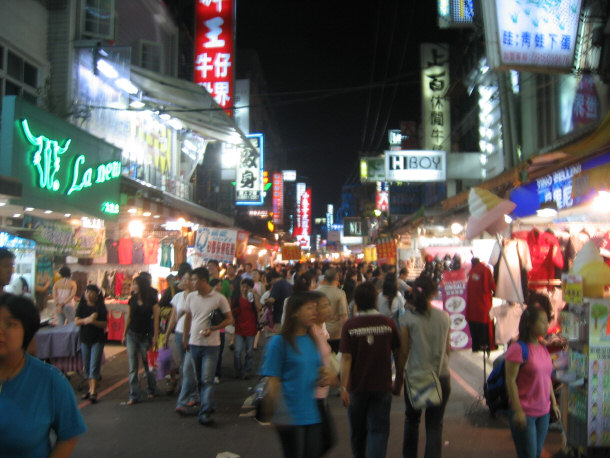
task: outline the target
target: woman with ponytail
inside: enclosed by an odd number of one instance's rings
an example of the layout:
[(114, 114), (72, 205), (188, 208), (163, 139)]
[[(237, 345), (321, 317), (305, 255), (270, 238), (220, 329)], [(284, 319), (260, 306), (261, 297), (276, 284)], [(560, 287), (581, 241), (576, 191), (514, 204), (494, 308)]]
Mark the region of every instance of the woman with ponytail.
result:
[[(404, 379), (412, 372), (434, 370), (441, 384), (442, 400), (440, 405), (426, 408), (426, 437), (425, 458), (441, 457), (442, 449), (442, 431), (444, 411), (451, 391), (448, 358), (450, 347), (449, 335), (450, 321), (447, 313), (432, 306), (431, 301), (437, 294), (437, 284), (427, 276), (420, 276), (414, 283), (412, 291), (412, 306), (399, 320), (401, 339), (401, 350), (396, 365), (396, 376), (393, 393), (399, 395)], [(423, 410), (417, 410), (412, 406), (405, 388), (406, 416), (405, 420), (403, 444), (403, 457), (418, 457), (419, 424)]]

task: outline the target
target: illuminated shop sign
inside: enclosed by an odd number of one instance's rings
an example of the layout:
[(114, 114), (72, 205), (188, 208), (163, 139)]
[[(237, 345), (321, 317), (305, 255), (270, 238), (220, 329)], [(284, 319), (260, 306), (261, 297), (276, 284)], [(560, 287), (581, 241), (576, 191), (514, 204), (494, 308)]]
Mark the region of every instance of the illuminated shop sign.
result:
[(424, 149), (443, 151), (450, 151), (451, 139), (450, 104), (447, 95), (450, 84), (449, 47), (445, 44), (422, 43), (421, 48), (421, 58), (422, 110), (424, 130), (423, 145)]
[(273, 173), (272, 177), (273, 183), (272, 195), (273, 215), (273, 224), (281, 224), (283, 221), (283, 208), (284, 204), (283, 183), (283, 177), (282, 173)]
[(0, 158), (3, 172), (21, 181), (23, 191), (22, 196), (11, 200), (11, 204), (36, 207), (64, 213), (82, 213), (91, 217), (107, 219), (114, 219), (119, 211), (120, 178), (122, 174), (119, 149), (60, 119), (18, 98), (4, 97), (2, 111)]
[(234, 103), (233, 99), (234, 89), (234, 0), (197, 0), (195, 8), (195, 34), (194, 53), (195, 63), (194, 82), (205, 87), (210, 94), (219, 105), (224, 108), (231, 107)]
[(439, 27), (446, 28), (459, 26), (472, 25), (474, 18), (474, 0), (438, 0), (438, 17)]
[(382, 157), (365, 157), (360, 159), (360, 172), (361, 182), (370, 182), (385, 181), (385, 166), (384, 168), (385, 159)]
[(489, 48), (487, 52), (493, 67), (515, 68), (536, 67), (570, 69), (573, 63), (577, 37), (581, 5), (581, 0), (528, 1), (516, 0), (494, 0), (481, 2), (485, 17), (486, 37)]
[(446, 155), (444, 151), (424, 151), (415, 150), (413, 151), (385, 151), (385, 175), (387, 181), (410, 182), (424, 182), (445, 181), (446, 177)]
[(262, 205), (264, 200), (263, 189), (263, 173), (264, 151), (264, 139), (263, 134), (252, 134), (247, 136), (255, 149), (247, 148), (242, 150), (240, 156), (236, 174), (236, 205)]

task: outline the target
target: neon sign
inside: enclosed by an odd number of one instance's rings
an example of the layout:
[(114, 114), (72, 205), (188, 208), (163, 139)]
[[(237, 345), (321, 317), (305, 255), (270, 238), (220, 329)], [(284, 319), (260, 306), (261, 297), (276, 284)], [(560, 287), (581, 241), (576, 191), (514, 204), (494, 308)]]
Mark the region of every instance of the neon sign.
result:
[[(24, 134), (29, 143), (37, 148), (34, 152), (32, 158), (32, 163), (38, 174), (38, 183), (40, 188), (56, 192), (60, 190), (62, 183), (55, 177), (61, 168), (61, 156), (68, 151), (72, 139), (66, 140), (62, 147), (59, 142), (42, 135), (36, 136), (31, 132), (27, 119), (23, 119), (21, 123)], [(90, 187), (94, 184), (100, 184), (120, 177), (122, 167), (120, 161), (113, 161), (98, 165), (95, 169), (91, 167), (81, 170), (86, 161), (86, 157), (83, 153), (75, 159), (71, 172), (71, 179), (67, 180), (71, 185), (66, 192), (66, 196)]]
[(102, 212), (112, 214), (118, 214), (120, 211), (120, 205), (116, 203), (107, 201), (102, 203), (101, 210)]

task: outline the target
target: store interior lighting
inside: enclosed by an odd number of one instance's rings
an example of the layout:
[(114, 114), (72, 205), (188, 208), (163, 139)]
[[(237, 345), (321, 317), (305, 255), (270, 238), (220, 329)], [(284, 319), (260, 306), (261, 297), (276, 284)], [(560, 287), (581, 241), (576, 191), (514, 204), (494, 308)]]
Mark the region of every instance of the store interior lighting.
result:
[(69, 218), (71, 215), (71, 213), (66, 213), (65, 212), (64, 217)]
[(144, 230), (144, 224), (139, 220), (134, 220), (129, 223), (128, 228), (129, 233), (132, 238), (140, 238), (143, 236)]
[(513, 218), (512, 217), (508, 215), (504, 215), (504, 219), (507, 224), (510, 224), (513, 220)]
[(134, 100), (130, 103), (130, 107), (134, 109), (141, 109), (145, 107), (145, 103), (139, 100)]
[(463, 225), (457, 222), (455, 222), (451, 224), (451, 230), (452, 234), (457, 235), (463, 231), (464, 227)]
[(50, 210), (45, 210), (44, 213), (46, 214), (50, 214), (53, 212)]
[(116, 69), (109, 63), (105, 60), (103, 59), (99, 59), (96, 66), (99, 71), (105, 76), (109, 78), (114, 79), (118, 77), (119, 75)]
[(132, 82), (125, 78), (119, 78), (115, 80), (114, 84), (120, 89), (132, 95), (136, 95), (139, 91), (138, 89)]
[(610, 192), (606, 191), (598, 191), (598, 195), (593, 199), (592, 206), (595, 213), (606, 213), (610, 212)]
[(184, 125), (181, 120), (180, 120), (177, 118), (170, 118), (167, 122), (167, 124), (176, 130), (180, 130), (184, 129)]
[(542, 217), (553, 217), (557, 215), (558, 211), (557, 204), (553, 201), (548, 201), (550, 202), (545, 202), (541, 204), (540, 208), (536, 211), (537, 216)]
[(25, 207), (24, 210), (26, 212), (31, 212), (35, 209), (32, 207)]

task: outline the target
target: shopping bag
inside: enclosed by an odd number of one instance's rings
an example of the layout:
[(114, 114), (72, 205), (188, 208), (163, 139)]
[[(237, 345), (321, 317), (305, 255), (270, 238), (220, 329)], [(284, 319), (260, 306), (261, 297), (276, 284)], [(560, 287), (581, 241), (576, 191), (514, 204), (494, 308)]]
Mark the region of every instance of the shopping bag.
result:
[(162, 380), (166, 376), (170, 374), (172, 369), (173, 355), (173, 351), (169, 348), (159, 348), (156, 365), (156, 380)]
[(147, 355), (147, 359), (148, 365), (151, 370), (155, 368), (156, 368), (157, 361), (158, 355), (158, 351), (151, 348), (151, 349), (148, 350)]
[(405, 379), (406, 392), (410, 402), (414, 409), (418, 410), (440, 405), (442, 401), (442, 393), (439, 379), (434, 370), (421, 370), (419, 371), (413, 371), (408, 374)]

